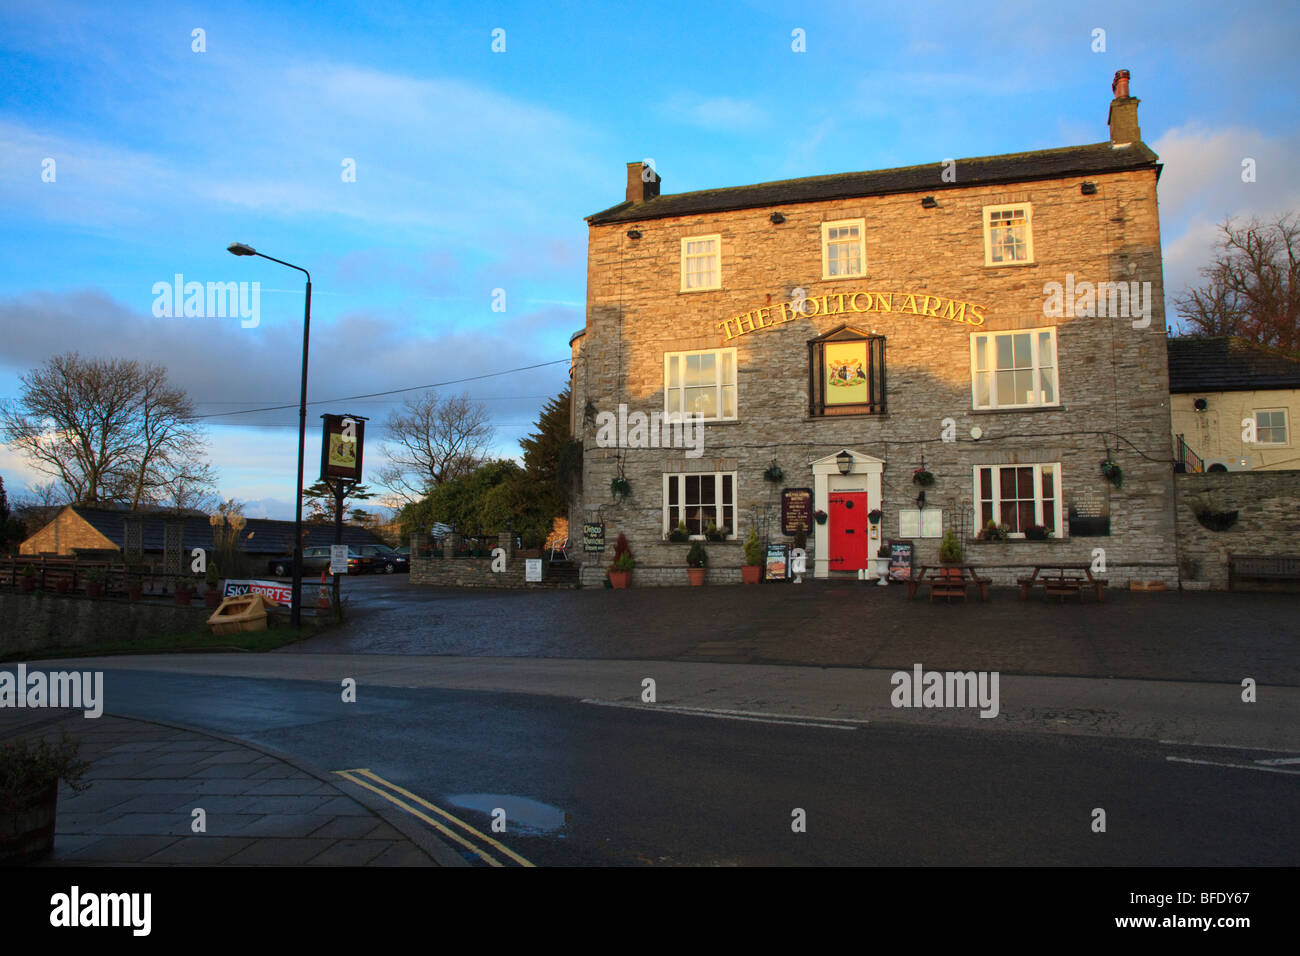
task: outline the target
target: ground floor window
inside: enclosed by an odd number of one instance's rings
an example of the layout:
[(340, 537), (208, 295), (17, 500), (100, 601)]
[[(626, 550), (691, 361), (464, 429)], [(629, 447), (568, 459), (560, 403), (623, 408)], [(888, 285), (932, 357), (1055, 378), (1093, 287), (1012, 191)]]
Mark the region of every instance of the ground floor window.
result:
[(703, 535), (712, 523), (719, 529), (725, 529), (728, 536), (735, 535), (735, 473), (705, 473), (701, 474), (664, 474), (664, 533), (669, 532), (683, 522), (691, 535)]
[(975, 496), (978, 503), (974, 533), (978, 534), (991, 521), (1000, 526), (1006, 526), (1010, 535), (1023, 537), (1030, 526), (1043, 526), (1057, 537), (1062, 536), (1060, 498), (1061, 492), (1059, 463), (1046, 464), (987, 466), (974, 468)]

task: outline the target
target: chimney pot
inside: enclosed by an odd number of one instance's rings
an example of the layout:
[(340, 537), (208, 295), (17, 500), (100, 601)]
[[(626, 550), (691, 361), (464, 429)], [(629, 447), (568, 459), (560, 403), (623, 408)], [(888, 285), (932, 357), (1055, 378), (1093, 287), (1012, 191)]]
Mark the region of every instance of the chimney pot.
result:
[(1129, 95), (1129, 88), (1130, 72), (1127, 70), (1118, 70), (1114, 76), (1112, 84), (1112, 91), (1115, 98), (1127, 98)]
[(1110, 105), (1108, 120), (1111, 144), (1115, 146), (1127, 145), (1142, 140), (1136, 111), (1141, 100), (1129, 94), (1129, 70), (1119, 70), (1115, 74), (1112, 86), (1114, 97)]
[(658, 197), (660, 193), (660, 178), (654, 169), (649, 163), (642, 161), (627, 163), (627, 176), (626, 201), (633, 203), (640, 203)]

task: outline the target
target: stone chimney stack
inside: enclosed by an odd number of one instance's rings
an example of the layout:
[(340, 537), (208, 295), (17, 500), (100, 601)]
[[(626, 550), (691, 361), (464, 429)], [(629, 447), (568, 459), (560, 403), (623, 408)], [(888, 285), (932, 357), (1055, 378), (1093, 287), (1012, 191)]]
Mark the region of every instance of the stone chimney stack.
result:
[(642, 162), (627, 163), (627, 178), (626, 201), (633, 203), (640, 203), (658, 197), (660, 193), (660, 180), (656, 172), (648, 163)]
[(1137, 110), (1140, 100), (1129, 95), (1129, 85), (1130, 75), (1128, 70), (1120, 70), (1115, 73), (1112, 85), (1113, 99), (1110, 105), (1108, 120), (1110, 131), (1110, 139), (1113, 146), (1125, 145), (1142, 140), (1138, 123)]

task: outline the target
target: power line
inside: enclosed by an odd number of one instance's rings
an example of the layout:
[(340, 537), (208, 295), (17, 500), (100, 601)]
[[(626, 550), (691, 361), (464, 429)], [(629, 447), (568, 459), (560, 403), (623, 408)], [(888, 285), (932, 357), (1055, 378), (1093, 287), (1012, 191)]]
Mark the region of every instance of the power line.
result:
[[(408, 387), (372, 393), (307, 402), (308, 406), (339, 403), (429, 389), (479, 380), (487, 378), (569, 362), (568, 358), (538, 364), (426, 385)], [(298, 402), (280, 405), (195, 416), (196, 420), (298, 408)]]

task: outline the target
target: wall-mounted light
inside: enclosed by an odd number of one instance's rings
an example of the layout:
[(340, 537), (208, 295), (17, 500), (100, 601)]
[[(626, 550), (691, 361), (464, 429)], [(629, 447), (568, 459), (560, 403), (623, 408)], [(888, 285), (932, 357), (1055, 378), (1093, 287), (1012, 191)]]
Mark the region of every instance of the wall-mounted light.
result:
[(853, 456), (846, 450), (842, 450), (836, 457), (836, 462), (840, 475), (848, 475), (852, 466), (853, 460)]
[(1097, 191), (1097, 187), (1095, 183), (1088, 181), (1083, 181), (1080, 187), (1082, 195), (1095, 195)]
[(1194, 410), (1198, 412), (1202, 412), (1206, 411), (1208, 404), (1206, 398), (1196, 398), (1193, 404)]
[(924, 197), (923, 196), (922, 203), (923, 208), (936, 208), (938, 205), (937, 201), (933, 195)]
[(626, 234), (628, 238), (636, 240), (642, 238), (642, 234), (639, 230), (631, 229)]
[(785, 216), (779, 212), (773, 212), (769, 218), (771, 223), (780, 225), (786, 221)]

